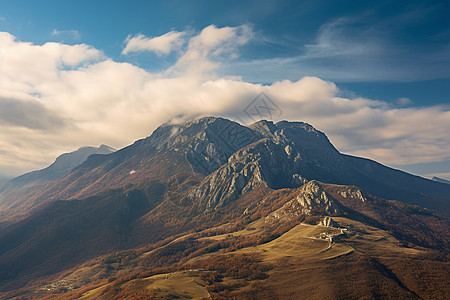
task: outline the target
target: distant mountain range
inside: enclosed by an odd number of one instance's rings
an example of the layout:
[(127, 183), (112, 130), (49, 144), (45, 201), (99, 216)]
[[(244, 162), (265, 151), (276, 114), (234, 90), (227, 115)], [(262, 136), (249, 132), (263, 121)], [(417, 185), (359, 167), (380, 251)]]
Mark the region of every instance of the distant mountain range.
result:
[[(384, 166), (372, 160), (341, 154), (322, 132), (305, 123), (259, 121), (247, 127), (223, 118), (207, 117), (183, 124), (163, 124), (148, 137), (115, 152), (108, 147), (102, 147), (105, 154), (60, 156), (51, 167), (19, 177), (0, 187), (0, 207), (4, 222), (8, 222), (0, 232), (0, 289), (5, 297), (84, 297), (90, 299), (197, 297), (230, 298), (296, 298), (300, 297), (343, 298), (377, 297), (412, 298), (437, 298), (448, 293), (448, 275), (441, 263), (448, 259), (449, 246), (450, 185), (426, 179)], [(178, 279), (169, 285), (171, 275)]]
[[(97, 148), (95, 147), (83, 147), (78, 149), (78, 150), (60, 155), (51, 165), (43, 169), (24, 174), (0, 185), (0, 223), (6, 221), (7, 214), (13, 211), (17, 211), (17, 215), (22, 215), (21, 209), (22, 211), (21, 201), (45, 186), (45, 185), (62, 177), (68, 173), (74, 168), (78, 166), (86, 160), (90, 155), (97, 154), (110, 154), (116, 150), (106, 145), (102, 145)], [(20, 208), (18, 211), (13, 208)]]

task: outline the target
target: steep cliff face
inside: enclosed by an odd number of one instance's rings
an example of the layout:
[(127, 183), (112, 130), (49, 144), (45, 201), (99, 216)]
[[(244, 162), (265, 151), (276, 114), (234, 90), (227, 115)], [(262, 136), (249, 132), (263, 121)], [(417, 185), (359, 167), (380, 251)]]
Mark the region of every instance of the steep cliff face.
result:
[(252, 190), (258, 187), (268, 187), (273, 189), (298, 187), (304, 184), (307, 180), (300, 175), (294, 172), (299, 169), (297, 164), (299, 157), (293, 155), (291, 147), (283, 144), (277, 144), (268, 138), (264, 138), (241, 149), (234, 153), (223, 166), (213, 173), (205, 178), (200, 184), (191, 190), (187, 197), (193, 202), (197, 199), (202, 199), (204, 206), (209, 210), (221, 207), (234, 200), (243, 194)]
[(339, 153), (327, 138), (325, 134), (317, 130), (309, 124), (301, 122), (292, 122), (282, 121), (275, 124), (267, 121), (260, 121), (250, 126), (250, 127), (264, 136), (274, 141), (274, 142), (287, 148), (291, 156), (295, 156), (297, 160), (304, 162), (304, 167), (308, 163), (312, 165), (323, 166), (327, 165), (327, 168), (333, 168), (337, 169), (343, 166), (344, 162)]

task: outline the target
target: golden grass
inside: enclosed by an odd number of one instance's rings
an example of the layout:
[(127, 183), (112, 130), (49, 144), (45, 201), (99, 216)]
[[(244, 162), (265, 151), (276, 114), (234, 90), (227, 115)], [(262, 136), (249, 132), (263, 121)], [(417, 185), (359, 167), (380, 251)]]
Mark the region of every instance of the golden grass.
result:
[(387, 232), (381, 229), (364, 224), (360, 222), (345, 218), (340, 217), (336, 217), (332, 219), (349, 228), (350, 228), (350, 232), (346, 238), (347, 242), (356, 244), (359, 251), (373, 253), (371, 252), (383, 253), (384, 256), (388, 254), (395, 256), (400, 254), (403, 255), (409, 255), (416, 256), (425, 252), (416, 248), (411, 248), (403, 246), (396, 238)]
[(209, 294), (204, 284), (198, 277), (195, 273), (198, 272), (183, 271), (185, 272), (178, 272), (167, 274), (160, 274), (142, 279), (153, 281), (147, 285), (147, 289), (158, 289), (161, 293), (172, 294), (178, 294), (181, 298), (192, 299), (206, 299), (210, 298)]
[(94, 299), (99, 299), (101, 294), (103, 290), (109, 286), (110, 285), (108, 282), (108, 284), (98, 287), (87, 292), (82, 295), (79, 299), (83, 299), (87, 300)]
[[(304, 259), (314, 260), (319, 259), (319, 260), (326, 259), (346, 254), (355, 249), (344, 244), (336, 243), (331, 243), (327, 240), (319, 238), (320, 234), (325, 232), (329, 234), (340, 234), (341, 231), (333, 228), (320, 226), (314, 226), (305, 224), (301, 224), (296, 226), (278, 238), (265, 244), (260, 245), (253, 247), (249, 247), (238, 250), (237, 253), (245, 253), (254, 252), (263, 254), (263, 260), (269, 263), (273, 263), (278, 260), (285, 257), (296, 257)], [(251, 234), (260, 232), (262, 224), (259, 220), (251, 224), (245, 229), (233, 234)], [(215, 239), (218, 237), (210, 237)], [(253, 228), (250, 230), (247, 228)]]
[[(122, 289), (126, 289), (135, 286), (141, 286), (146, 289), (151, 290), (157, 295), (158, 299), (172, 298), (177, 299), (210, 299), (210, 296), (204, 284), (200, 279), (198, 275), (199, 271), (184, 271), (178, 272), (164, 274), (160, 274), (144, 278), (134, 279), (123, 283), (120, 287)], [(109, 283), (85, 293), (80, 299), (90, 300), (91, 299), (103, 299), (102, 293), (104, 289), (108, 287), (112, 283)]]

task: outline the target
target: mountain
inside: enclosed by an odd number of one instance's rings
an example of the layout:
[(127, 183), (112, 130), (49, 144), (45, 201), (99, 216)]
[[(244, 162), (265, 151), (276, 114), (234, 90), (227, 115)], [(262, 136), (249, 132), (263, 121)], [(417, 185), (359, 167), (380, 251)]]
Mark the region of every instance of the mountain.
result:
[(10, 213), (12, 223), (0, 231), (0, 296), (7, 298), (99, 299), (198, 298), (211, 297), (216, 299), (237, 298), (264, 299), (311, 297), (316, 298), (444, 298), (450, 291), (448, 269), (450, 225), (444, 214), (449, 214), (450, 186), (392, 169), (370, 160), (341, 154), (322, 132), (305, 123), (260, 121), (247, 127), (223, 118), (207, 117), (183, 124), (163, 124), (148, 137), (108, 155), (93, 155), (61, 177), (29, 193), (26, 200), (34, 205), (26, 217)]
[(30, 172), (10, 180), (2, 185), (0, 185), (0, 215), (3, 221), (8, 220), (7, 215), (13, 211), (25, 210), (22, 204), (29, 196), (45, 186), (45, 185), (62, 177), (68, 173), (73, 169), (85, 161), (90, 155), (97, 154), (110, 154), (116, 150), (106, 145), (102, 145), (97, 148), (95, 147), (83, 147), (78, 149), (78, 150), (60, 155), (51, 165), (41, 170)]
[(141, 140), (108, 156), (92, 156), (79, 166), (58, 180), (49, 184), (23, 199), (15, 199), (16, 202), (25, 201), (44, 206), (56, 200), (69, 199), (82, 199), (113, 188), (120, 188), (128, 184), (144, 188), (149, 181), (168, 186), (168, 181), (175, 180), (177, 175), (194, 173), (198, 179), (213, 173), (220, 168), (225, 169), (243, 166), (228, 160), (241, 159), (241, 155), (253, 155), (271, 157), (271, 159), (258, 159), (263, 166), (255, 165), (256, 170), (265, 169), (262, 180), (269, 188), (297, 187), (306, 179), (316, 179), (324, 182), (359, 186), (365, 190), (381, 197), (403, 201), (425, 207), (449, 215), (450, 211), (447, 200), (450, 190), (448, 186), (392, 169), (370, 160), (346, 155), (339, 153), (324, 134), (307, 124), (299, 122), (280, 122), (275, 124), (263, 120), (247, 127), (225, 119), (208, 117), (181, 125), (162, 124), (150, 137)]
[(446, 180), (435, 176), (430, 180), (441, 183), (450, 184), (450, 181), (448, 180)]

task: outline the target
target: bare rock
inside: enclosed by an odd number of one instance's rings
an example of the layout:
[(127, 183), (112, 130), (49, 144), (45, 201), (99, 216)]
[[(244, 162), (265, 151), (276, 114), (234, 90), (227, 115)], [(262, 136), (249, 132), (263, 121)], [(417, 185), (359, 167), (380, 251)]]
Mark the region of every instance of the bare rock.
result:
[(319, 225), (326, 227), (333, 227), (337, 228), (339, 227), (337, 223), (330, 217), (329, 216), (325, 216), (320, 222)]

